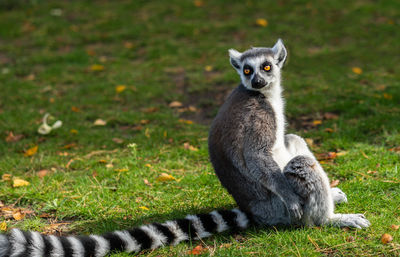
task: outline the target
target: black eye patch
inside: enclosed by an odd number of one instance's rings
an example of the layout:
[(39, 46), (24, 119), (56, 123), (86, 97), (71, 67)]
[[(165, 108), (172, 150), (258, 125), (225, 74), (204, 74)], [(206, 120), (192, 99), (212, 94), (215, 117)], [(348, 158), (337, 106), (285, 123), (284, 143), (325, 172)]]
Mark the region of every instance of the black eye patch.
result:
[(264, 62), (260, 67), (260, 71), (261, 70), (268, 72), (272, 69), (272, 64), (269, 62), (268, 61)]
[(243, 73), (247, 76), (252, 74), (253, 72), (253, 68), (249, 65), (245, 64), (247, 65), (244, 65), (243, 69)]

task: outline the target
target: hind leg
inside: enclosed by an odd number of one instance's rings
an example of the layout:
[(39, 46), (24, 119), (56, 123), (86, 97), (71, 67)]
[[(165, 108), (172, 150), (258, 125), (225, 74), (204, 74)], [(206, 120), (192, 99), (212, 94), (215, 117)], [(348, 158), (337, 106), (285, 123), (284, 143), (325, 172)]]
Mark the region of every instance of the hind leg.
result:
[(261, 199), (253, 200), (249, 205), (250, 212), (252, 213), (254, 219), (258, 224), (271, 226), (278, 225), (288, 225), (292, 224), (290, 217), (285, 205), (281, 199), (277, 196), (273, 194), (269, 194), (266, 198)]
[(368, 227), (370, 223), (362, 214), (334, 214), (334, 209), (331, 188), (330, 190), (329, 181), (323, 169), (315, 159), (309, 156), (304, 156), (300, 155), (293, 158), (286, 166), (284, 170), (284, 176), (288, 179), (289, 183), (299, 195), (303, 198), (305, 202), (303, 210), (303, 216), (300, 222), (304, 225), (320, 225), (329, 224), (337, 226), (349, 226), (359, 228)]

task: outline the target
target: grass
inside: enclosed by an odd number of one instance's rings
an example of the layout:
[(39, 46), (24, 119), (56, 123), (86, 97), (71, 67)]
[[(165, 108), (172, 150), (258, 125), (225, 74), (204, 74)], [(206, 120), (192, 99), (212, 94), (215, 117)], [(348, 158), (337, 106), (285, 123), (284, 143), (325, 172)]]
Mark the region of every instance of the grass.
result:
[[(210, 250), (203, 255), (227, 256), (398, 256), (400, 252), (400, 232), (390, 229), (391, 224), (400, 224), (399, 153), (391, 149), (400, 145), (400, 72), (398, 44), (400, 40), (398, 1), (345, 1), (318, 2), (298, 1), (205, 1), (39, 1), (0, 1), (0, 136), (0, 174), (11, 174), (11, 181), (4, 179), (0, 182), (0, 199), (3, 205), (0, 221), (5, 221), (8, 228), (16, 227), (50, 233), (102, 233), (110, 230), (126, 228), (149, 222), (183, 217), (187, 214), (234, 207), (234, 201), (220, 185), (208, 160), (207, 141), (208, 126), (227, 92), (237, 85), (238, 79), (228, 60), (227, 49), (245, 50), (250, 46), (272, 46), (278, 37), (282, 37), (289, 51), (289, 59), (283, 73), (289, 130), (313, 140), (312, 150), (320, 156), (328, 152), (347, 152), (342, 156), (323, 162), (330, 179), (340, 181), (339, 187), (348, 194), (349, 203), (336, 208), (342, 213), (364, 213), (373, 225), (363, 230), (348, 230), (330, 227), (293, 229), (250, 229), (238, 235), (222, 234), (203, 241)], [(199, 242), (190, 242), (142, 254), (146, 256), (183, 256)], [(46, 111), (62, 121), (64, 126), (44, 136), (36, 132)], [(5, 207), (29, 212), (24, 219), (18, 221), (7, 215)], [(193, 105), (196, 112), (181, 112), (168, 106), (171, 101), (180, 101), (186, 107)], [(29, 186), (12, 188), (12, 179), (17, 177), (30, 181)], [(178, 181), (158, 182), (157, 177), (163, 172), (174, 176)], [(390, 233), (394, 239), (390, 244), (382, 244), (379, 239), (383, 233)], [(5, 142), (10, 131), (24, 137), (16, 142)], [(24, 151), (38, 144), (38, 152), (30, 157), (24, 157)], [(268, 27), (255, 25), (258, 18), (268, 19)], [(93, 126), (95, 119), (107, 121), (106, 126)], [(116, 85), (126, 85), (124, 92), (116, 93)], [(104, 70), (94, 71), (90, 67), (103, 64)], [(43, 179), (37, 176), (39, 170), (48, 170)], [(353, 73), (352, 67), (362, 68), (362, 74)], [(185, 142), (199, 150), (193, 151), (184, 146)], [(335, 113), (336, 119), (327, 118), (326, 113)], [(312, 126), (314, 120), (321, 120), (323, 124)], [(194, 124), (188, 124), (179, 119), (193, 120)], [(136, 150), (126, 146), (136, 142)]]

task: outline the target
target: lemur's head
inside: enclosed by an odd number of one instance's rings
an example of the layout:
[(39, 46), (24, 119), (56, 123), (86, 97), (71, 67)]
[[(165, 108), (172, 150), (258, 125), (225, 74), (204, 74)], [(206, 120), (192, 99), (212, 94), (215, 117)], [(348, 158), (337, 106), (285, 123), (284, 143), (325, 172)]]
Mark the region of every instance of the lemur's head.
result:
[(276, 82), (280, 80), (280, 71), (287, 57), (287, 52), (281, 39), (280, 38), (272, 48), (252, 48), (242, 53), (232, 49), (229, 50), (230, 61), (233, 66), (241, 77), (242, 84), (248, 89), (258, 91), (264, 90), (269, 88)]

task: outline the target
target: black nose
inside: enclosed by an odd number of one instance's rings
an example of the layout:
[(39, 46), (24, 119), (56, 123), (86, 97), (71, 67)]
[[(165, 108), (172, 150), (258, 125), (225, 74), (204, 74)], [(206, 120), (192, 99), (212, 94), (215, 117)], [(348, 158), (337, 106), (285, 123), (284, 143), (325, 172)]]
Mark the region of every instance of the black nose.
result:
[(265, 86), (266, 84), (265, 80), (263, 78), (256, 75), (255, 75), (253, 79), (251, 81), (253, 89), (254, 88), (259, 89)]

